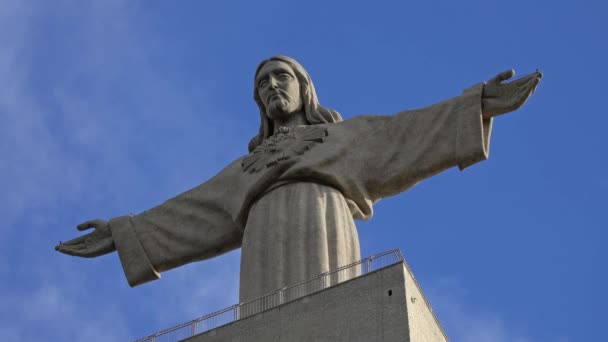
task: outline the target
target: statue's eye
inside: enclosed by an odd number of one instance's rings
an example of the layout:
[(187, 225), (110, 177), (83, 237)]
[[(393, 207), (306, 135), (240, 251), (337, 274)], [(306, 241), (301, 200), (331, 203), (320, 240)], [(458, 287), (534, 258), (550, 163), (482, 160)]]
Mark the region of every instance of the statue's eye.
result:
[(279, 79), (284, 81), (287, 80), (291, 79), (293, 77), (287, 73), (282, 73), (279, 75)]
[(258, 83), (258, 87), (262, 88), (267, 87), (265, 86), (269, 83), (268, 82), (265, 78), (264, 80), (262, 80)]

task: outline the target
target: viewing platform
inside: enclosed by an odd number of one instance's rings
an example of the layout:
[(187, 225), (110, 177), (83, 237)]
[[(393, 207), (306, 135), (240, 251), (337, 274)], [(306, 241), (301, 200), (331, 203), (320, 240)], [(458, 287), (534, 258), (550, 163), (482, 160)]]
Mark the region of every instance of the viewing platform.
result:
[(423, 342), (449, 341), (399, 250), (391, 250), (362, 260), (279, 290), (246, 303), (241, 303), (159, 332), (138, 340), (135, 342), (160, 342), (255, 341), (400, 341)]

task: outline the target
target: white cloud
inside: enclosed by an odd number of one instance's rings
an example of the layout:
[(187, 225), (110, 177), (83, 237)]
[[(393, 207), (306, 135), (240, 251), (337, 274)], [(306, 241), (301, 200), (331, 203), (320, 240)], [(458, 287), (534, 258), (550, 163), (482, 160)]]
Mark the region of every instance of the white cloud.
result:
[(124, 318), (113, 306), (100, 306), (93, 308), (88, 308), (73, 302), (69, 293), (71, 287), (57, 284), (43, 284), (33, 289), (20, 291), (0, 296), (4, 306), (0, 312), (3, 317), (0, 323), (0, 335), (4, 341), (38, 341), (42, 336), (47, 340), (102, 341), (122, 341), (130, 339)]
[[(157, 180), (153, 188), (141, 180), (148, 172), (137, 159), (137, 153), (154, 154), (153, 147), (133, 148), (140, 138), (134, 138), (145, 125), (156, 125), (180, 131), (181, 127), (200, 127), (197, 133), (220, 137), (221, 133), (201, 115), (206, 104), (205, 89), (201, 87), (187, 88), (173, 82), (150, 62), (148, 56), (156, 47), (147, 45), (136, 6), (125, 0), (90, 2), (68, 1), (38, 2), (7, 0), (0, 7), (0, 77), (3, 83), (0, 99), (0, 215), (2, 219), (0, 241), (4, 244), (3, 254), (12, 258), (0, 260), (0, 336), (6, 341), (33, 341), (41, 339), (63, 341), (121, 341), (131, 339), (137, 317), (125, 317), (123, 299), (104, 293), (106, 299), (90, 300), (104, 287), (102, 282), (124, 282), (118, 263), (113, 275), (97, 274), (98, 288), (90, 288), (91, 280), (77, 273), (87, 271), (64, 256), (48, 257), (58, 231), (67, 238), (76, 231), (68, 231), (65, 208), (84, 203), (92, 211), (101, 206), (129, 211), (128, 203), (135, 196), (145, 197), (154, 191), (185, 190), (184, 171), (169, 171), (166, 180)], [(199, 304), (213, 290), (228, 289), (233, 294), (238, 283), (238, 271), (217, 271), (216, 277), (195, 280), (199, 289), (173, 307), (198, 317), (206, 312)], [(150, 315), (171, 315), (169, 311), (154, 306)], [(169, 291), (183, 294), (187, 286), (173, 286)], [(197, 276), (187, 269), (183, 272), (191, 283)], [(93, 269), (109, 261), (87, 261)], [(148, 330), (164, 328), (153, 326)]]
[[(57, 1), (46, 3), (13, 0), (4, 2), (0, 9), (0, 40), (4, 43), (0, 53), (0, 79), (4, 80), (0, 96), (0, 152), (2, 159), (0, 170), (1, 203), (0, 214), (4, 219), (3, 230), (25, 215), (38, 215), (40, 209), (56, 210), (61, 203), (73, 203), (85, 198), (94, 206), (109, 202), (123, 208), (128, 204), (123, 202), (125, 189), (144, 192), (150, 187), (129, 180), (142, 178), (148, 172), (137, 161), (137, 156), (150, 156), (157, 152), (152, 144), (133, 147), (143, 139), (137, 134), (149, 125), (178, 131), (183, 127), (200, 127), (199, 134), (220, 135), (205, 120), (205, 91), (201, 87), (187, 88), (170, 80), (148, 57), (159, 48), (151, 45), (154, 40), (142, 26), (137, 7), (130, 2), (122, 0), (83, 3), (71, 1)], [(156, 185), (161, 191), (174, 186), (159, 181)], [(175, 183), (175, 177), (171, 177), (172, 169), (167, 178)], [(153, 143), (155, 137), (144, 137)]]
[(23, 56), (25, 40), (30, 29), (33, 14), (26, 5), (17, 1), (9, 1), (0, 8), (0, 20), (3, 24), (3, 28), (0, 32), (0, 38), (3, 42), (3, 47), (0, 51), (0, 77), (3, 81), (3, 88), (0, 94), (0, 143), (2, 162), (0, 182), (1, 186), (4, 190), (0, 198), (3, 204), (1, 211), (2, 215), (9, 223), (17, 217), (18, 213), (23, 213), (27, 207), (36, 206), (40, 201), (45, 192), (38, 193), (40, 184), (33, 175), (56, 176), (56, 172), (48, 164), (56, 149), (55, 143), (49, 139), (49, 133), (43, 122), (42, 112), (38, 107), (35, 100), (25, 92), (26, 80), (29, 76), (29, 70), (19, 61)]
[(73, 305), (68, 298), (64, 296), (60, 289), (53, 285), (48, 285), (35, 289), (34, 291), (23, 297), (20, 303), (22, 313), (24, 318), (28, 320), (46, 320), (53, 319), (57, 317), (63, 317), (66, 315), (71, 313)]

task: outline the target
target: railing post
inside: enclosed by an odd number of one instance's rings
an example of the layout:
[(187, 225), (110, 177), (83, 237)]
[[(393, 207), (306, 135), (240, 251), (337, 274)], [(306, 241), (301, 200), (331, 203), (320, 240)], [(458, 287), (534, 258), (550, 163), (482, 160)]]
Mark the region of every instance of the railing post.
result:
[(367, 272), (368, 273), (370, 273), (372, 270), (372, 264), (373, 256), (371, 257), (369, 257), (366, 262)]
[(280, 305), (285, 303), (285, 289), (286, 289), (285, 287), (279, 290), (279, 305)]
[(237, 304), (234, 309), (234, 320), (236, 321), (240, 319), (240, 312), (241, 304)]
[(398, 249), (395, 250), (395, 254), (396, 254), (399, 261), (404, 261), (404, 258), (400, 250)]
[(155, 336), (151, 336), (149, 340), (151, 341), (149, 342), (155, 342)]
[(197, 322), (196, 320), (192, 322), (191, 327), (191, 336), (197, 335), (196, 334), (197, 327)]

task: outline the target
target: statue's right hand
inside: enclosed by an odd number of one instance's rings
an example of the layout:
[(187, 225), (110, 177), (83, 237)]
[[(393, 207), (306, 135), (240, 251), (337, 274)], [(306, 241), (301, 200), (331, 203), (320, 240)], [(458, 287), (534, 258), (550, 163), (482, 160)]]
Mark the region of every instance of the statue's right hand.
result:
[(90, 258), (99, 256), (110, 253), (116, 250), (116, 249), (108, 223), (103, 220), (100, 219), (96, 220), (87, 221), (78, 225), (77, 230), (82, 231), (92, 228), (96, 229), (94, 231), (66, 242), (61, 243), (55, 247), (56, 250), (62, 253), (74, 256), (85, 257)]

